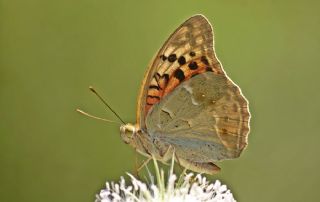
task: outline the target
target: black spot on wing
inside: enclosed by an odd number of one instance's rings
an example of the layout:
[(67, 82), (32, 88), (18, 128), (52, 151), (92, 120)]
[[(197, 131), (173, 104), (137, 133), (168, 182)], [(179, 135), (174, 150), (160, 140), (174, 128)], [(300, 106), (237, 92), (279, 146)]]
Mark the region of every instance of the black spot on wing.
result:
[(192, 51), (188, 54), (192, 57), (194, 57), (196, 55), (195, 52)]
[(177, 57), (176, 58), (176, 54), (170, 54), (168, 57), (168, 61), (171, 62), (172, 62), (176, 61)]
[(201, 60), (204, 64), (209, 65), (209, 63), (206, 57), (207, 56), (203, 56), (202, 55)]
[(178, 62), (181, 66), (182, 65), (186, 64), (186, 60), (184, 56), (180, 56), (178, 60)]
[(174, 77), (177, 78), (180, 82), (184, 80), (185, 78), (184, 72), (180, 69), (177, 69), (174, 73)]
[(193, 61), (194, 62), (190, 62), (188, 66), (190, 68), (188, 69), (195, 70), (199, 67), (198, 66), (197, 63)]
[(206, 67), (206, 71), (209, 72), (213, 72), (212, 68), (210, 67)]
[(164, 61), (168, 58), (164, 55), (160, 55), (160, 58)]
[(167, 74), (165, 74), (161, 77), (164, 78), (165, 82), (168, 82), (169, 78), (169, 75)]
[(150, 85), (149, 88), (152, 89), (160, 90), (160, 87), (156, 85)]

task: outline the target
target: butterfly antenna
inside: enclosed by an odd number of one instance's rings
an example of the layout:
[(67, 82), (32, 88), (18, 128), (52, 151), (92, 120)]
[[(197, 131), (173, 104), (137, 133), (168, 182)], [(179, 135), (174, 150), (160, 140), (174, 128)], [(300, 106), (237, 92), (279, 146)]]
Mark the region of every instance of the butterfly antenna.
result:
[(101, 120), (106, 122), (120, 124), (121, 126), (121, 123), (114, 121), (98, 117), (92, 115), (88, 113), (83, 111), (84, 110), (76, 109), (76, 111), (83, 115), (87, 116), (94, 119)]
[(100, 95), (101, 94), (98, 94), (96, 90), (91, 86), (89, 88), (91, 92), (92, 92), (105, 104), (118, 119), (124, 124), (126, 123), (121, 119), (121, 118), (109, 105)]

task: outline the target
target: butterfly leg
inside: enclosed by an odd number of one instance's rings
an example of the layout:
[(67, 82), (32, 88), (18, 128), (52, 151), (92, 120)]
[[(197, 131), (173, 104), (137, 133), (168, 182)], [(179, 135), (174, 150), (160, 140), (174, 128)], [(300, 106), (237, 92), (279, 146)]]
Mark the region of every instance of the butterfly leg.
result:
[(142, 162), (142, 164), (138, 167), (136, 172), (139, 173), (140, 170), (149, 163), (152, 158), (153, 157), (148, 157), (148, 159), (146, 159), (146, 160)]
[(182, 159), (180, 158), (179, 160), (182, 166), (183, 166), (188, 169), (192, 170), (196, 172), (209, 174), (212, 175), (217, 174), (220, 170), (220, 168), (218, 166), (211, 162), (195, 162), (188, 160)]
[(177, 154), (175, 152), (174, 156), (175, 154), (175, 158), (178, 163), (179, 167), (180, 165), (181, 170), (184, 170), (183, 173), (184, 171), (185, 173), (185, 168), (182, 167), (186, 167), (182, 165), (184, 164), (181, 164), (180, 160)]
[(184, 173), (185, 171), (180, 162), (179, 163), (179, 159), (175, 151), (175, 148), (171, 145), (169, 145), (169, 146), (166, 151), (165, 151), (163, 155), (161, 155), (162, 159), (162, 162), (167, 165), (169, 164), (167, 163), (166, 162), (173, 158), (174, 155), (175, 159), (178, 163), (178, 164), (183, 172)]
[(133, 172), (135, 176), (139, 179), (140, 179), (139, 173), (142, 168), (147, 165), (152, 158), (152, 157), (149, 156), (149, 157), (140, 164), (138, 161), (138, 157), (137, 153), (138, 154), (136, 150), (135, 153), (135, 164)]
[(160, 155), (162, 159), (160, 159), (164, 162), (167, 162), (168, 161), (172, 158), (174, 151), (175, 151), (173, 146), (169, 145), (167, 149), (161, 154)]

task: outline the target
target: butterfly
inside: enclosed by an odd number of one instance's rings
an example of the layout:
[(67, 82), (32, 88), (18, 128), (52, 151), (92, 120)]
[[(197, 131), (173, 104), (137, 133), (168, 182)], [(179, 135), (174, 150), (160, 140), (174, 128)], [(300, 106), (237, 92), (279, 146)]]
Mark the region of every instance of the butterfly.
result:
[(125, 124), (120, 127), (121, 136), (124, 142), (130, 145), (141, 154), (150, 158), (152, 156), (161, 162), (166, 162), (172, 158), (174, 153), (176, 161), (182, 166), (193, 171), (210, 174), (216, 174), (220, 169), (215, 163), (222, 160), (238, 158), (248, 143), (247, 139), (249, 131), (250, 113), (248, 107), (248, 102), (242, 94), (240, 89), (226, 74), (215, 53), (212, 27), (206, 18), (202, 15), (195, 15), (188, 19), (176, 29), (155, 56), (147, 70), (141, 86), (137, 104), (137, 124)]

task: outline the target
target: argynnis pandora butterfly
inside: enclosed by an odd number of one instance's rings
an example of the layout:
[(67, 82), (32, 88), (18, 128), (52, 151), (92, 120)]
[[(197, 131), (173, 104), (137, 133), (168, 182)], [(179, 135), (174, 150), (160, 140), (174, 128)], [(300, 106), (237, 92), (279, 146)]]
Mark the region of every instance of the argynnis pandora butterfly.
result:
[(213, 163), (221, 160), (237, 158), (247, 145), (247, 138), (249, 131), (250, 114), (248, 108), (248, 102), (242, 94), (240, 89), (226, 74), (216, 56), (213, 44), (213, 33), (211, 25), (203, 15), (195, 15), (180, 25), (164, 44), (153, 60), (146, 73), (140, 91), (137, 107), (137, 123), (122, 125), (120, 129), (122, 139), (133, 147), (140, 153), (148, 157), (152, 155), (157, 159), (164, 162), (168, 161), (172, 156), (174, 150), (178, 163), (190, 170), (212, 174), (216, 173), (221, 169)]

